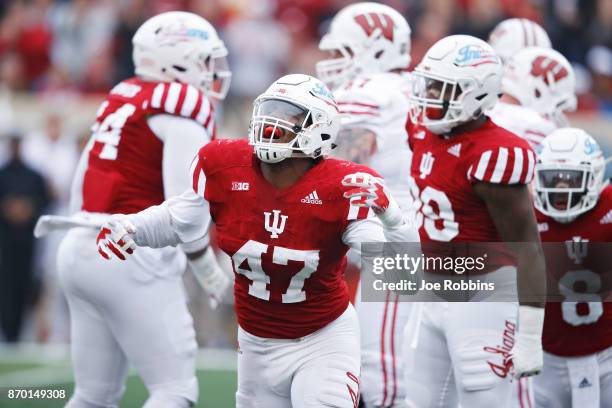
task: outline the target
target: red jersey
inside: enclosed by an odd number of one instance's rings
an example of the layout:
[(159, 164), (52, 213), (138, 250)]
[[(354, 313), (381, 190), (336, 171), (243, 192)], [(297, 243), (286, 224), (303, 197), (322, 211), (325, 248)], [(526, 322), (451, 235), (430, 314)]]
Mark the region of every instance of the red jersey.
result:
[[(549, 292), (564, 294), (560, 283), (570, 287), (577, 283), (592, 288), (592, 292), (597, 292), (603, 284), (610, 288), (609, 276), (611, 267), (609, 260), (612, 256), (610, 249), (612, 242), (612, 186), (608, 186), (602, 193), (596, 206), (570, 223), (561, 224), (537, 211), (537, 216), (542, 242), (568, 242), (565, 247), (545, 249), (547, 268), (549, 275)], [(612, 346), (612, 303), (590, 299), (584, 302), (550, 302), (546, 304), (543, 337), (543, 347), (546, 352), (561, 356), (576, 356), (592, 354)], [(611, 243), (582, 246), (582, 256), (577, 258), (576, 253), (581, 244), (587, 241), (591, 243)]]
[[(527, 184), (532, 180), (535, 161), (535, 155), (527, 142), (514, 134), (496, 125), (489, 118), (485, 124), (477, 130), (447, 137), (437, 135), (420, 126), (408, 122), (409, 143), (413, 153), (411, 165), (411, 191), (418, 210), (416, 219), (422, 244), (433, 242), (497, 242), (501, 240), (484, 201), (477, 196), (472, 187), (476, 182), (483, 182), (501, 184)], [(498, 251), (496, 256), (489, 257), (486, 270), (490, 271), (505, 265), (516, 264), (505, 248)]]
[(343, 242), (342, 236), (351, 220), (368, 218), (368, 209), (354, 206), (342, 195), (344, 191), (341, 182), (345, 175), (360, 172), (376, 173), (366, 167), (336, 159), (322, 159), (292, 186), (280, 189), (269, 184), (262, 175), (259, 161), (246, 140), (218, 140), (205, 145), (198, 154), (199, 162), (194, 165), (194, 190), (199, 191), (202, 170), (206, 178), (204, 195), (210, 206), (210, 213), (216, 226), (218, 246), (231, 257), (236, 278), (234, 290), (236, 312), (240, 326), (249, 333), (263, 338), (300, 338), (322, 328), (337, 318), (346, 310), (349, 300), (347, 286), (343, 277), (348, 247)]
[(88, 147), (88, 165), (83, 182), (83, 210), (91, 212), (112, 213), (134, 213), (164, 201), (162, 170), (163, 144), (148, 126), (147, 117), (158, 114), (169, 114), (191, 118), (206, 127), (210, 136), (214, 135), (214, 122), (212, 106), (208, 98), (193, 86), (180, 83), (146, 82), (136, 78), (131, 78), (120, 83), (113, 88), (98, 110), (96, 122), (92, 128), (92, 134)]

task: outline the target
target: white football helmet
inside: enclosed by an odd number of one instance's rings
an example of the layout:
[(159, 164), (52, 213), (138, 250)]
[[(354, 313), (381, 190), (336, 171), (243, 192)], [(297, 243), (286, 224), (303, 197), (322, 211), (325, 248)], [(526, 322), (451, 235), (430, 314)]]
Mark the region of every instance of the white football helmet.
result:
[(198, 15), (186, 12), (172, 11), (154, 16), (141, 25), (133, 37), (133, 58), (136, 75), (146, 80), (170, 82), (175, 81), (193, 85), (203, 91), (209, 96), (222, 100), (228, 92), (231, 78), (231, 72), (228, 67), (227, 58), (228, 52), (222, 40), (220, 40), (213, 26), (207, 21)]
[(505, 64), (514, 54), (526, 47), (535, 46), (547, 48), (552, 48), (551, 42), (545, 30), (538, 24), (530, 20), (522, 18), (510, 18), (499, 23), (490, 34), (488, 42)]
[(521, 105), (534, 110), (555, 123), (559, 126), (567, 126), (567, 122), (564, 116), (563, 111), (572, 111), (576, 109), (577, 101), (575, 94), (575, 76), (573, 68), (565, 57), (557, 51), (551, 49), (538, 47), (529, 47), (520, 51), (511, 58), (506, 65), (502, 82), (502, 89), (503, 93), (511, 96), (518, 100)]
[(497, 101), (501, 92), (502, 65), (499, 58), (487, 43), (475, 37), (464, 35), (453, 35), (440, 40), (431, 47), (413, 72), (413, 91), (410, 96), (411, 104), (410, 116), (413, 123), (421, 124), (434, 133), (441, 134), (450, 132), (452, 128), (479, 117), (483, 112), (493, 107)]
[(329, 32), (323, 36), (319, 44), (320, 50), (335, 54), (332, 58), (320, 61), (316, 66), (317, 76), (332, 89), (336, 89), (347, 81), (361, 74), (385, 72), (395, 69), (407, 69), (410, 64), (410, 38), (411, 30), (405, 18), (393, 8), (379, 3), (365, 2), (350, 5), (339, 11), (333, 19), (330, 25)]
[(249, 143), (254, 147), (254, 151), (258, 158), (267, 163), (277, 163), (289, 157), (302, 158), (317, 158), (329, 154), (334, 145), (340, 124), (340, 117), (337, 105), (331, 92), (321, 81), (311, 76), (299, 74), (291, 74), (283, 77), (274, 82), (268, 89), (255, 100), (253, 113), (249, 130)]
[(597, 142), (583, 130), (575, 128), (562, 128), (556, 130), (546, 137), (542, 142), (535, 167), (535, 206), (539, 211), (561, 223), (568, 223), (595, 206), (603, 189), (608, 185), (609, 181), (604, 179), (606, 161)]

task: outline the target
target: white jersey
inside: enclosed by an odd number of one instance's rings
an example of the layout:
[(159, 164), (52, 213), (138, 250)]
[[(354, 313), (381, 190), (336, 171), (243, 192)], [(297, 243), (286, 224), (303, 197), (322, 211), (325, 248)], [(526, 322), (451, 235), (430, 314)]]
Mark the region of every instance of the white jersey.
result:
[[(359, 77), (334, 92), (342, 116), (341, 131), (337, 140), (341, 151), (348, 152), (347, 156), (355, 156), (355, 151), (359, 157), (342, 157), (349, 160), (358, 159), (379, 173), (385, 180), (393, 195), (408, 217), (412, 219), (412, 201), (409, 191), (410, 163), (412, 154), (408, 145), (405, 127), (409, 109), (408, 92), (410, 88), (410, 77), (392, 73), (381, 73)], [(403, 363), (401, 359), (402, 333), (410, 314), (410, 304), (399, 302), (396, 294), (388, 294), (386, 302), (362, 302), (359, 294), (355, 300), (356, 307), (361, 325), (361, 398), (366, 406), (391, 406), (405, 398), (406, 394), (403, 384)], [(350, 129), (364, 129), (375, 134), (375, 147), (371, 150), (363, 151), (364, 146), (360, 146), (359, 132), (343, 132)], [(342, 146), (343, 136), (350, 145)]]
[(522, 106), (503, 102), (499, 102), (486, 114), (498, 125), (528, 141), (535, 150), (544, 138), (558, 127), (553, 122), (545, 118), (533, 110)]
[[(407, 182), (410, 175), (410, 166), (411, 152), (408, 145), (405, 127), (409, 109), (408, 93), (410, 82), (407, 76), (394, 73), (379, 73), (360, 77), (351, 81), (334, 92), (340, 111), (343, 115), (341, 125), (343, 129), (366, 129), (374, 133), (376, 137), (376, 148), (366, 164), (382, 176), (396, 199), (403, 208), (406, 203), (409, 189)], [(342, 144), (342, 133), (338, 139), (338, 144)]]

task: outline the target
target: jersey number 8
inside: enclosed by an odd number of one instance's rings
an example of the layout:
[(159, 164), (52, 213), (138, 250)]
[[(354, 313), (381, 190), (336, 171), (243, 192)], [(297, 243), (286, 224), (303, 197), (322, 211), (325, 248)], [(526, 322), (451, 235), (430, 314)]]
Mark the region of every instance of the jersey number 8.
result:
[[(562, 302), (562, 317), (569, 325), (576, 326), (595, 323), (603, 314), (603, 308), (601, 296), (597, 294), (601, 287), (601, 277), (597, 274), (588, 270), (579, 270), (577, 271), (568, 271), (559, 281), (559, 291), (564, 297), (574, 299), (571, 301), (566, 301)], [(586, 286), (586, 291), (579, 293), (574, 291), (573, 289), (577, 283), (584, 283)], [(587, 306), (588, 313), (578, 313), (578, 308), (581, 303)]]

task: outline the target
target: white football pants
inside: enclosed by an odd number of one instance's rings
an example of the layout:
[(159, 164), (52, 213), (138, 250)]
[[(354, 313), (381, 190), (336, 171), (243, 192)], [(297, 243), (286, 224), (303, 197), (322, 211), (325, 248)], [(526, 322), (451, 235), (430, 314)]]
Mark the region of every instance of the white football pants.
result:
[(536, 407), (547, 408), (569, 408), (573, 407), (586, 408), (612, 408), (612, 347), (594, 354), (577, 357), (562, 357), (548, 353), (544, 353), (544, 366), (542, 372), (533, 378), (535, 394)]
[[(72, 408), (117, 407), (122, 396), (129, 363), (133, 365), (150, 392), (150, 396), (144, 406), (148, 408), (162, 408), (187, 407), (197, 402), (198, 386), (195, 371), (196, 344), (192, 318), (188, 312), (180, 273), (173, 270), (164, 271), (168, 264), (158, 264), (154, 274), (147, 274), (138, 258), (150, 256), (152, 249), (139, 248), (125, 262), (115, 259), (105, 260), (98, 254), (95, 240), (98, 231), (82, 228), (75, 228), (70, 230), (60, 246), (58, 257), (58, 267), (60, 282), (68, 301), (71, 317), (71, 353), (76, 385), (75, 392), (66, 406)], [(158, 277), (168, 271), (167, 278)], [(170, 263), (170, 268), (176, 268), (176, 263)]]
[(238, 389), (236, 395), (236, 408), (319, 408), (323, 407), (356, 408), (359, 395), (359, 381), (360, 357), (358, 320), (353, 306), (349, 305), (347, 309), (338, 319), (312, 334), (296, 339), (268, 339), (254, 336), (239, 328), (238, 337), (239, 344), (238, 357)]
[(406, 396), (404, 378), (404, 360), (402, 356), (403, 336), (404, 330), (410, 314), (411, 303), (403, 302), (397, 293), (387, 292), (385, 302), (361, 302), (361, 291), (359, 290), (356, 297), (355, 306), (358, 315), (361, 332), (361, 399), (366, 408), (399, 406), (403, 402)]

